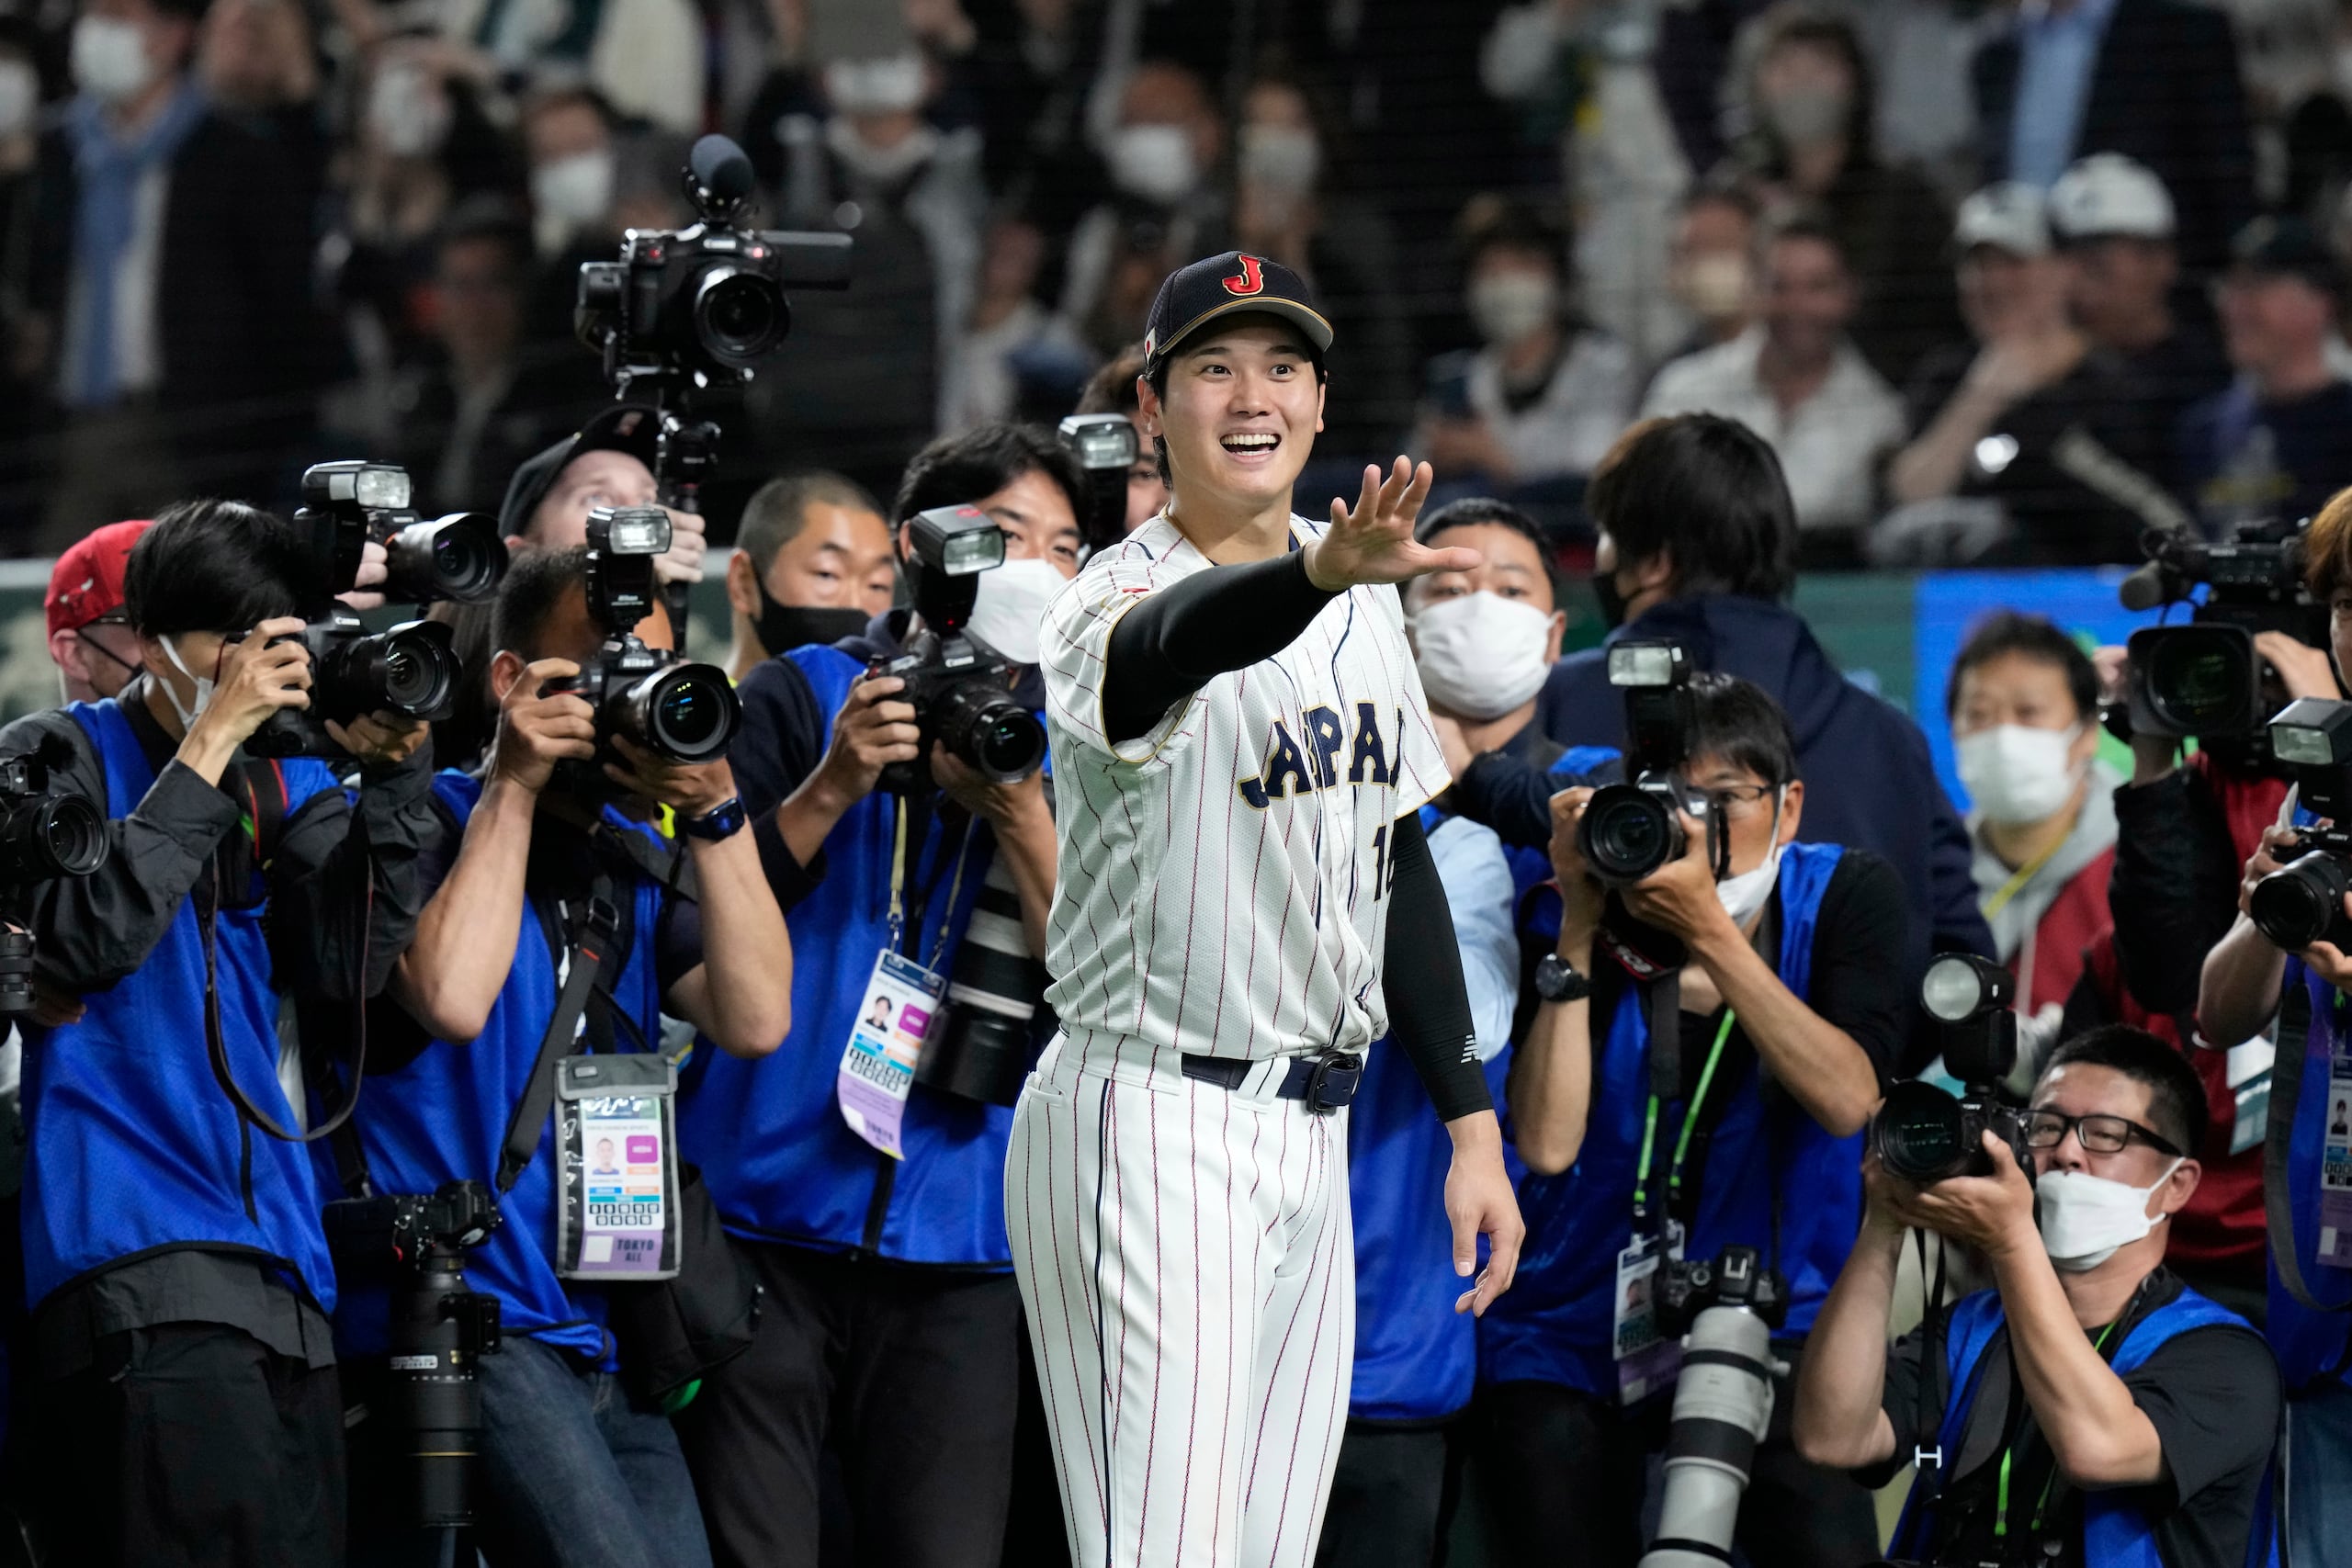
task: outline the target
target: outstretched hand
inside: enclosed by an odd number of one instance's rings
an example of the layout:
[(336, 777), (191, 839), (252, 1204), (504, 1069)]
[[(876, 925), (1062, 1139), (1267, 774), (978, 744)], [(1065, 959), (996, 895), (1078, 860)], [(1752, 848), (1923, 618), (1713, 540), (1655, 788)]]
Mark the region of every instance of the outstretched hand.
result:
[(1468, 571), (1479, 566), (1479, 552), (1467, 547), (1430, 548), (1412, 536), (1419, 510), (1433, 482), (1433, 472), (1426, 462), (1414, 466), (1399, 455), (1385, 479), (1375, 465), (1367, 465), (1361, 494), (1352, 509), (1339, 498), (1333, 499), (1329, 531), (1306, 547), (1304, 563), (1309, 581), (1325, 592), (1336, 592), (1356, 585), (1398, 583), (1432, 571)]

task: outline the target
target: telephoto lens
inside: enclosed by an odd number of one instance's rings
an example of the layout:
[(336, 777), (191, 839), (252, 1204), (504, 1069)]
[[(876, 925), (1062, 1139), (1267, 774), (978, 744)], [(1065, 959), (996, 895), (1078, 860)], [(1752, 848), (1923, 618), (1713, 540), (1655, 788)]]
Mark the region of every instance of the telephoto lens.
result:
[(2352, 871), (2337, 854), (2315, 849), (2258, 881), (2247, 900), (2247, 913), (2254, 925), (2268, 942), (2286, 952), (2297, 952), (2321, 941), (2333, 941), (2341, 945), (2352, 925), (2345, 915), (2345, 897), (2352, 888)]
[[(1667, 1445), (1657, 1533), (1641, 1561), (1641, 1568), (1718, 1568), (1729, 1562), (1740, 1502), (1750, 1477), (1756, 1448), (1768, 1432), (1774, 1405), (1774, 1377), (1787, 1371), (1771, 1355), (1772, 1320), (1742, 1303), (1726, 1279), (1718, 1303), (1698, 1313), (1684, 1340)], [(1753, 1248), (1726, 1248), (1718, 1269), (1755, 1272), (1758, 1264)]]
[(496, 519), (484, 513), (452, 513), (437, 520), (414, 523), (393, 533), (386, 542), (388, 578), (381, 590), (388, 600), (410, 603), (445, 602), (479, 603), (494, 597), (507, 568), (511, 555), (499, 533)]
[(88, 875), (106, 863), (109, 851), (104, 818), (91, 801), (79, 794), (11, 800), (0, 795), (0, 887), (25, 885), (63, 875)]
[(937, 698), (931, 716), (939, 739), (956, 755), (992, 782), (1002, 784), (1017, 783), (1037, 771), (1046, 757), (1046, 737), (1036, 716), (993, 684), (974, 680), (951, 686)]
[(631, 682), (608, 689), (598, 728), (626, 737), (667, 761), (684, 763), (707, 762), (724, 757), (741, 724), (741, 705), (723, 671), (704, 662), (668, 665)]
[(413, 718), (439, 717), (449, 706), (463, 671), (450, 645), (448, 628), (437, 623), (411, 622), (379, 634), (328, 640), (316, 653), (315, 689), (320, 714), (340, 720), (386, 710)]
[(1611, 784), (1595, 790), (1578, 824), (1578, 850), (1596, 878), (1607, 885), (1624, 886), (1639, 882), (1684, 853), (1687, 837), (1675, 811), (1658, 793), (1631, 784)]

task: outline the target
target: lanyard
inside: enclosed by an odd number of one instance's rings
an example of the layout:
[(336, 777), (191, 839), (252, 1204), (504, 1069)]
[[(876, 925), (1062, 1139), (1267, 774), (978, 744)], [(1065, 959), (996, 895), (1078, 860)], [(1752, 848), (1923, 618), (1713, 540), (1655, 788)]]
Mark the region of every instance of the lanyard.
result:
[(1986, 897), (1981, 912), (1988, 920), (2001, 910), (2051, 860), (2066, 840), (2062, 839), (2022, 865), (1996, 890)]
[[(907, 815), (904, 796), (896, 796), (894, 833), (889, 886), (888, 950), (894, 953), (899, 952), (905, 926), (903, 896), (907, 843)], [(946, 908), (942, 913), (928, 967), (936, 973), (951, 931), (968, 859), (968, 852), (979, 820), (976, 815), (969, 823), (958, 850)]]
[[(1679, 1197), (1685, 1159), (1700, 1111), (1736, 1020), (1736, 1013), (1727, 1008), (1684, 1116), (1668, 1174), (1669, 1205)], [(1648, 1183), (1652, 1168), (1657, 1121), (1662, 1103), (1655, 1092), (1648, 1098), (1634, 1201), (1637, 1219), (1648, 1213)]]
[[(1996, 1512), (1994, 1531), (1996, 1539), (2007, 1539), (2011, 1471), (2016, 1444), (2014, 1439), (2003, 1451), (1996, 1486)], [(2029, 1528), (2037, 1536), (2042, 1529), (2045, 1513), (2058, 1473), (2054, 1461), (2038, 1498)], [(2104, 1344), (2123, 1317), (2120, 1317), (2102, 1329), (2093, 1348), (2104, 1357)]]

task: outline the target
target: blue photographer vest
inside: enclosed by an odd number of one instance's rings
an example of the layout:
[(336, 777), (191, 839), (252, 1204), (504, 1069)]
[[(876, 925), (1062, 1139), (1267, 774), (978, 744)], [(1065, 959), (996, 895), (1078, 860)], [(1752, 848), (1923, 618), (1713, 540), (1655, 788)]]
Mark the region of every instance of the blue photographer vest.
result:
[[(1617, 1390), (1611, 1336), (1616, 1258), (1633, 1236), (1633, 1202), (1648, 1090), (1648, 1038), (1640, 992), (1623, 989), (1598, 1050), (1588, 1128), (1576, 1165), (1557, 1177), (1525, 1176), (1518, 1194), (1528, 1233), (1513, 1287), (1478, 1323), (1479, 1376), (1483, 1382), (1539, 1381), (1613, 1398)], [(1851, 1249), (1860, 1222), (1860, 1134), (1835, 1138), (1786, 1099), (1767, 1101), (1758, 1060), (1751, 1056), (1729, 1097), (1699, 1171), (1700, 1205), (1685, 1244), (1686, 1258), (1710, 1258), (1727, 1244), (1758, 1247), (1786, 1277), (1791, 1305), (1783, 1333), (1805, 1333)], [(1808, 999), (1816, 916), (1843, 847), (1798, 842), (1786, 847), (1775, 892), (1781, 920), (1780, 978), (1799, 999)], [(1660, 1106), (1654, 1180), (1661, 1184), (1687, 1107), (1679, 1100)]]
[[(2005, 1321), (1998, 1292), (1983, 1291), (1963, 1298), (1952, 1310), (1944, 1348), (1949, 1386), (1952, 1391), (1936, 1440), (1949, 1461), (1959, 1454), (1981, 1381), (1978, 1376), (1986, 1348)], [(2154, 1529), (2142, 1513), (2127, 1505), (2124, 1493), (2113, 1491), (2084, 1491), (2084, 1561), (2095, 1568), (2164, 1568)], [(2120, 1377), (2136, 1371), (2162, 1346), (2181, 1333), (2219, 1325), (2252, 1330), (2243, 1318), (2185, 1287), (2178, 1297), (2135, 1325), (2109, 1364)], [(1916, 1483), (1889, 1548), (1891, 1557), (1909, 1558), (1924, 1556), (1931, 1545), (1934, 1511), (1922, 1504)], [(2254, 1518), (2245, 1562), (2247, 1568), (2278, 1563), (2270, 1486), (2266, 1482)]]
[[(2352, 1002), (2298, 959), (2289, 958), (2284, 988), (2302, 987), (2310, 1000), (2311, 1021), (2301, 1062), (2297, 1119), (2290, 1134), (2288, 1167), (2288, 1200), (2296, 1257), (2305, 1286), (2322, 1302), (2352, 1299), (2352, 1272), (2318, 1262), (2317, 1250), (2321, 1231), (2321, 1179), (2329, 1114), (2332, 1106), (2331, 1057), (2336, 1050), (2352, 1050), (2346, 1034), (2352, 1029)], [(2273, 1261), (2268, 1268), (2268, 1307), (2265, 1333), (2279, 1364), (2284, 1385), (2291, 1395), (2323, 1383), (2345, 1382), (2352, 1363), (2352, 1312), (2314, 1312), (2297, 1303), (2281, 1283)], [(2272, 1250), (2290, 1239), (2273, 1234), (2267, 1238)], [(2289, 1069), (2283, 1050), (2276, 1071)]]
[[(841, 1250), (865, 1247), (899, 1261), (1011, 1268), (1003, 1204), (1003, 1168), (1012, 1112), (915, 1086), (904, 1110), (902, 1161), (891, 1162), (848, 1130), (835, 1101), (835, 1078), (867, 980), (888, 941), (894, 815), (892, 797), (876, 791), (853, 805), (825, 840), (825, 879), (788, 917), (794, 967), (791, 1033), (777, 1052), (754, 1062), (729, 1057), (703, 1043), (683, 1079), (679, 1122), (683, 1156), (698, 1166), (728, 1229), (743, 1237)], [(920, 850), (909, 845), (906, 872), (909, 907), (928, 888), (912, 952), (919, 961), (948, 973), (985, 879), (996, 840), (984, 820), (949, 840), (934, 822)], [(831, 738), (832, 721), (865, 666), (831, 647), (810, 645), (784, 653), (808, 678)], [(896, 1164), (887, 1207), (868, 1231), (878, 1185), (888, 1164)], [(961, 854), (961, 887), (948, 907)]]
[[(539, 920), (526, 904), (509, 973), (481, 1034), (468, 1044), (435, 1040), (401, 1069), (368, 1076), (355, 1119), (377, 1192), (429, 1194), (446, 1181), (471, 1178), (495, 1186), (508, 1119), (526, 1089), (558, 998), (558, 966)], [(485, 1242), (465, 1254), (468, 1284), (500, 1299), (504, 1331), (610, 1360), (605, 1296), (594, 1287), (575, 1289), (557, 1278), (553, 1262), (559, 1157), (550, 1114), (533, 1156), (511, 1191), (498, 1196), (501, 1223)], [(619, 972), (602, 980), (647, 1041), (659, 1044), (661, 1001), (654, 949), (663, 895), (651, 882), (636, 879), (629, 950)], [(386, 1348), (386, 1293), (374, 1285), (351, 1289), (335, 1319), (339, 1342), (347, 1355), (379, 1355)], [(433, 789), (462, 831), (481, 796), (479, 779), (447, 770), (435, 778)], [(616, 830), (652, 834), (607, 808), (604, 819)], [(616, 1030), (616, 1047), (634, 1048), (626, 1028)], [(322, 1163), (322, 1183), (333, 1186), (333, 1161)]]
[[(206, 1020), (206, 964), (195, 897), (186, 897), (140, 968), (109, 988), (85, 996), (82, 1021), (45, 1032), (27, 1023), (21, 1103), (28, 1134), (22, 1207), (28, 1305), (35, 1305), (75, 1278), (144, 1252), (178, 1246), (250, 1251), (283, 1265), (294, 1286), (331, 1310), (334, 1285), (319, 1215), (322, 1198), (307, 1148), (250, 1130), (252, 1213), (245, 1205), (240, 1116), (209, 1066)], [(285, 1126), (294, 1119), (277, 1082), (279, 998), (264, 930), (263, 886), (253, 887), (246, 908), (220, 908), (214, 922), (220, 1027), (232, 1072), (247, 1097)], [(108, 818), (129, 818), (157, 777), (119, 702), (69, 705), (104, 765)], [(339, 787), (330, 769), (314, 760), (287, 760), (278, 766), (289, 815), (315, 795)]]

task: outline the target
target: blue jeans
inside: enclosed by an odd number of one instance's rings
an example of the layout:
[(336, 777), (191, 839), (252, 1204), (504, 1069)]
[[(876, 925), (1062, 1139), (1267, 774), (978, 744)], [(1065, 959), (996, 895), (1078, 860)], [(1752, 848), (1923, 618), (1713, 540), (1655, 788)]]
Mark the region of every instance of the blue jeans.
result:
[(479, 1363), (485, 1412), (478, 1498), (482, 1549), (500, 1568), (708, 1568), (711, 1561), (694, 1487), (668, 1417), (632, 1403), (616, 1374), (581, 1370), (577, 1359), (527, 1338), (514, 1337)]
[(2326, 1383), (2287, 1402), (2287, 1490), (2285, 1535), (2288, 1568), (2324, 1568), (2352, 1562), (2352, 1507), (2346, 1504), (2352, 1492), (2352, 1388), (2340, 1382)]

